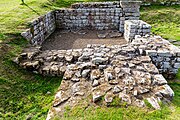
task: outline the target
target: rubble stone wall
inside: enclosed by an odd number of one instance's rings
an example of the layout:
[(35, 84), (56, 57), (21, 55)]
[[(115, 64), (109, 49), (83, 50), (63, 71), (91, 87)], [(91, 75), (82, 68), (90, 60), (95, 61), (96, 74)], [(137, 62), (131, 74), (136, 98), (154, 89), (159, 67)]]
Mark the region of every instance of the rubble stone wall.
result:
[(131, 44), (138, 47), (138, 48), (142, 55), (143, 54), (151, 57), (151, 59), (154, 64), (158, 69), (160, 73), (164, 75), (164, 77), (169, 78), (173, 78), (178, 72), (179, 67), (180, 69), (180, 49), (176, 46), (172, 44), (168, 41), (164, 39), (159, 36), (150, 37), (146, 36), (144, 37), (137, 37), (133, 40)]
[[(90, 99), (95, 103), (102, 99), (104, 104), (108, 106), (112, 103), (115, 98), (121, 98), (120, 104), (126, 102), (127, 106), (132, 105), (140, 107), (145, 107), (146, 105), (144, 101), (146, 100), (156, 109), (160, 109), (159, 101), (171, 101), (174, 95), (174, 93), (170, 87), (169, 87), (165, 78), (161, 75), (156, 67), (152, 62), (149, 56), (142, 54), (141, 49), (141, 44), (140, 46), (132, 44), (128, 44), (124, 45), (88, 45), (84, 49), (62, 50), (51, 50), (41, 51), (41, 49), (37, 47), (28, 48), (18, 57), (19, 65), (31, 71), (45, 75), (58, 76), (63, 75), (61, 86), (57, 92), (53, 105), (49, 111), (47, 119), (51, 119), (54, 115), (62, 113), (66, 105), (72, 107), (77, 104), (83, 99)], [(157, 41), (162, 42), (162, 38)], [(164, 44), (161, 44), (161, 47), (164, 47)], [(154, 43), (155, 41), (158, 39), (154, 39)]]
[(27, 31), (21, 33), (22, 36), (28, 40), (29, 40), (29, 42), (33, 45), (41, 45), (46, 38), (49, 37), (50, 34), (54, 32), (55, 28), (56, 28), (55, 19), (54, 11), (52, 11), (46, 14), (47, 15), (40, 16), (40, 17), (36, 19), (31, 22), (30, 27)]

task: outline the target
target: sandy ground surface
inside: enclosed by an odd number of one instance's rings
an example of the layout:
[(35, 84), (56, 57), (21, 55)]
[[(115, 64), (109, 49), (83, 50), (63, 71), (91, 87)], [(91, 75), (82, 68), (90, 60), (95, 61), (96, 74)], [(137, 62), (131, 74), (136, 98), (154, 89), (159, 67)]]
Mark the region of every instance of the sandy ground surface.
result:
[[(72, 32), (66, 31), (57, 30), (43, 43), (42, 48), (43, 50), (47, 50), (64, 49), (64, 50), (71, 49), (76, 49), (83, 48), (87, 46), (87, 44), (97, 44), (114, 45), (118, 45), (125, 44), (127, 43), (123, 37), (121, 37), (111, 38), (109, 33), (113, 31), (82, 31), (78, 32), (76, 31)], [(102, 35), (106, 34), (106, 38), (98, 38), (99, 33), (100, 34)]]

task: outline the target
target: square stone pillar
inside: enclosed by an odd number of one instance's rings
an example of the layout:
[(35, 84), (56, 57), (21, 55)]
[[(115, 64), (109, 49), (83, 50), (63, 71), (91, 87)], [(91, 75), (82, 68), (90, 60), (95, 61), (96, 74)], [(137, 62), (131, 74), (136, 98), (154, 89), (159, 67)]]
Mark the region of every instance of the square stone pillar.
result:
[(127, 20), (125, 21), (124, 30), (124, 37), (127, 42), (132, 42), (132, 41), (135, 37), (137, 35), (144, 36), (148, 34), (149, 35), (150, 35), (151, 29), (151, 25), (150, 25), (145, 22), (141, 20)]
[(124, 21), (127, 20), (139, 20), (140, 16), (140, 12), (139, 9), (142, 2), (140, 1), (125, 0), (121, 0), (120, 2), (120, 6), (122, 9), (123, 13), (123, 17), (120, 17), (120, 22), (119, 31), (123, 33), (124, 33)]

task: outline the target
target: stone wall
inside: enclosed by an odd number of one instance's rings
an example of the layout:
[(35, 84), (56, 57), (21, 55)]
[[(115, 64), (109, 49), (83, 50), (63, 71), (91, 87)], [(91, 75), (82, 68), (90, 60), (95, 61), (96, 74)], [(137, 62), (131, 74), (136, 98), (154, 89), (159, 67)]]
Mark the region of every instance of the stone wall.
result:
[(57, 28), (66, 29), (95, 29), (99, 30), (116, 29), (118, 30), (120, 22), (120, 19), (119, 19), (122, 15), (122, 9), (120, 8), (114, 8), (116, 9), (108, 8), (100, 8), (102, 9), (96, 8), (81, 8), (77, 9), (65, 9), (57, 10), (56, 13)]
[[(20, 65), (29, 70), (38, 72), (44, 75), (55, 75), (60, 76), (58, 75), (63, 75), (63, 71), (67, 70), (66, 69), (64, 65), (67, 65), (63, 63), (75, 63), (72, 61), (77, 61), (81, 62), (82, 60), (80, 59), (90, 59), (90, 56), (94, 54), (94, 53), (89, 51), (85, 53), (86, 49), (85, 47), (83, 54), (82, 49), (68, 50), (53, 50), (41, 51), (39, 48), (33, 47), (27, 50), (18, 57), (17, 61), (19, 61)], [(164, 77), (169, 78), (173, 78), (176, 74), (177, 73), (179, 68), (180, 68), (180, 49), (177, 47), (173, 45), (168, 41), (164, 39), (159, 36), (143, 36), (145, 37), (136, 36), (134, 40), (130, 43), (129, 42), (129, 47), (126, 47), (125, 51), (131, 51), (133, 48), (140, 55), (146, 56), (150, 56), (151, 59), (154, 64), (158, 69), (160, 73), (164, 75)], [(97, 59), (97, 61), (103, 61), (107, 59), (102, 58), (104, 59), (99, 58), (101, 59)], [(120, 50), (118, 51), (123, 53), (124, 50), (120, 49), (117, 50)], [(117, 53), (115, 52), (117, 51), (113, 51), (116, 53), (111, 54), (112, 56)], [(103, 56), (109, 55), (108, 53)], [(149, 70), (151, 70), (151, 67), (149, 67)], [(122, 59), (124, 59), (123, 56)], [(128, 45), (123, 45), (126, 46)], [(117, 46), (112, 46), (115, 47)], [(98, 53), (97, 56), (99, 55)], [(56, 67), (53, 66), (55, 65)]]
[(88, 29), (96, 29), (101, 30), (114, 29), (118, 30), (123, 33), (124, 31), (124, 21), (127, 20), (138, 20), (140, 15), (139, 11), (140, 3), (142, 2), (126, 2), (120, 1), (122, 2), (97, 2), (79, 3), (73, 4), (71, 7), (71, 9), (61, 9), (56, 11), (56, 16), (57, 26), (58, 28), (67, 29)]
[(28, 40), (29, 40), (29, 42), (33, 45), (41, 45), (46, 38), (53, 33), (56, 27), (55, 20), (55, 18), (54, 11), (52, 11), (50, 12), (45, 15), (41, 16), (34, 20), (30, 23), (30, 28), (26, 31), (21, 33), (22, 36)]
[(50, 12), (45, 15), (38, 18), (31, 22), (30, 29), (29, 29), (21, 34), (22, 36), (28, 40), (29, 40), (32, 45), (41, 45), (46, 38), (52, 33), (54, 32), (55, 28), (68, 29), (86, 29), (107, 30), (107, 29), (114, 30), (118, 30), (123, 33), (124, 31), (124, 21), (127, 20), (138, 20), (140, 15), (139, 11), (140, 3), (142, 3), (137, 1), (131, 2), (125, 2), (122, 1), (118, 2), (98, 2), (78, 3), (74, 4), (68, 9), (61, 9)]
[(141, 2), (139, 1), (121, 1), (120, 4), (121, 8), (122, 6), (123, 13), (123, 17), (120, 18), (121, 23), (120, 23), (119, 27), (119, 31), (123, 33), (124, 33), (124, 26), (125, 20), (139, 20), (140, 14), (139, 7), (140, 9)]
[(127, 42), (131, 42), (135, 37), (137, 35), (143, 36), (148, 35), (150, 35), (151, 29), (151, 25), (150, 25), (145, 22), (141, 20), (126, 20), (125, 22), (124, 31), (125, 29), (124, 34), (124, 38), (125, 38)]
[(150, 56), (152, 61), (156, 66), (159, 70), (160, 73), (164, 75), (164, 77), (169, 78), (169, 79), (174, 78), (177, 73), (178, 73), (178, 69), (180, 68), (180, 49), (174, 45), (172, 44), (168, 41), (164, 39), (159, 36), (157, 36), (151, 37), (148, 36), (144, 37), (137, 37), (133, 40), (131, 44), (138, 47), (138, 48), (141, 53), (142, 54)]

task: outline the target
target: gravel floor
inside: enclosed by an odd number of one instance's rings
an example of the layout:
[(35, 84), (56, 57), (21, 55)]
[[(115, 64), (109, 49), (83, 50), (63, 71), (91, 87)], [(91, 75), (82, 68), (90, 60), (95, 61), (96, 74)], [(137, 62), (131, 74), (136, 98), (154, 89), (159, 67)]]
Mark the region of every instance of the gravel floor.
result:
[[(64, 50), (71, 49), (76, 49), (83, 48), (87, 46), (87, 44), (100, 44), (113, 45), (126, 44), (126, 42), (124, 38), (122, 37), (111, 38), (110, 35), (113, 35), (109, 33), (113, 31), (71, 31), (73, 32), (67, 31), (57, 30), (43, 43), (42, 48), (43, 50), (47, 50), (64, 49)], [(106, 38), (98, 38), (99, 33), (102, 36), (106, 36)]]

